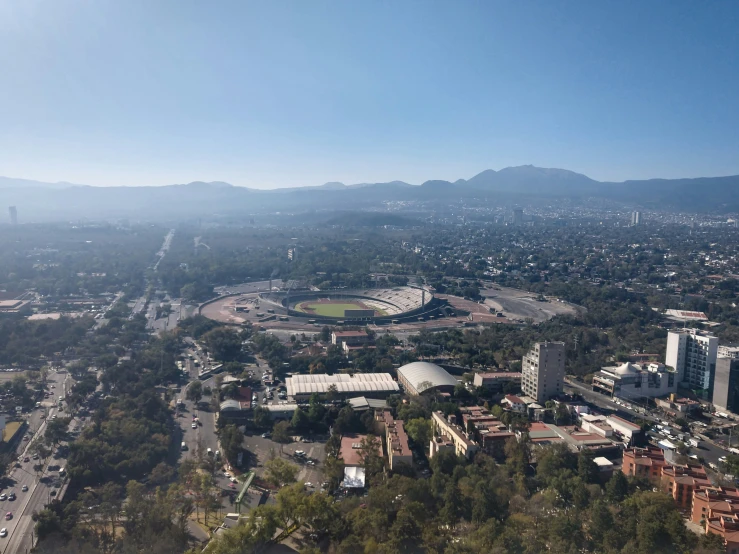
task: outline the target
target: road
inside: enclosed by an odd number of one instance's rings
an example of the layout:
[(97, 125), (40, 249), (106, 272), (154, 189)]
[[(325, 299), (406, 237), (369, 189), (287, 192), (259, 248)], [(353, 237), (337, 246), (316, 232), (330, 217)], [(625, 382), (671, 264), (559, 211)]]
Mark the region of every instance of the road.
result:
[[(2, 522), (9, 534), (0, 544), (0, 554), (21, 554), (30, 551), (32, 547), (34, 523), (31, 514), (42, 510), (52, 499), (52, 490), (60, 500), (65, 489), (64, 485), (60, 485), (59, 471), (49, 471), (49, 465), (64, 467), (66, 463), (63, 458), (56, 458), (53, 454), (44, 467), (41, 473), (36, 473), (33, 469), (35, 462), (30, 451), (34, 442), (42, 439), (48, 420), (59, 412), (55, 400), (63, 391), (71, 378), (66, 372), (62, 373), (51, 371), (46, 381), (51, 394), (48, 400), (44, 402), (42, 409), (36, 409), (29, 419), (29, 429), (36, 430), (30, 441), (24, 441), (19, 449), (19, 467), (13, 467), (8, 476), (9, 486), (2, 490), (5, 494), (15, 493), (18, 498), (14, 501), (6, 500), (0, 502), (3, 506), (4, 511), (13, 513), (12, 519)], [(70, 431), (81, 424), (77, 419), (70, 423)], [(40, 425), (34, 425), (32, 421), (38, 421)], [(45, 412), (47, 419), (40, 418)], [(24, 486), (28, 487), (27, 492), (22, 490)]]

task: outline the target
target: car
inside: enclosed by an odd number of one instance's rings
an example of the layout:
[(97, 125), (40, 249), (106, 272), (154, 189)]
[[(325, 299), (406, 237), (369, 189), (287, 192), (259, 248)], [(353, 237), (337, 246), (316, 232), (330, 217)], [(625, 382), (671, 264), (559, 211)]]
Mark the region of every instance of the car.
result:
[(296, 450), (294, 454), (296, 456), (300, 457), (305, 456), (305, 452), (302, 450)]
[(7, 512), (4, 519), (9, 520), (13, 518), (13, 516), (12, 512)]
[(307, 462), (307, 466), (308, 465), (312, 466), (316, 464), (315, 463), (313, 460), (308, 460)]
[(239, 481), (234, 477), (230, 477), (229, 479), (231, 482), (232, 483), (236, 483)]
[(8, 533), (6, 528), (2, 528), (1, 530), (0, 528), (0, 537), (6, 537)]
[(7, 495), (5, 493), (1, 493), (3, 494), (0, 494), (0, 501), (4, 501), (7, 500)]
[(16, 500), (16, 496), (15, 492), (11, 492), (8, 497), (8, 500), (12, 501)]
[(50, 496), (55, 497), (57, 494), (56, 490), (51, 490), (50, 495)]
[(193, 422), (191, 425), (191, 428), (196, 429), (198, 427), (197, 423)]
[(305, 487), (309, 488), (313, 488), (313, 484), (310, 482), (305, 482)]
[(270, 438), (271, 436), (271, 434), (267, 432), (263, 433), (261, 435), (262, 438)]
[(223, 475), (228, 478), (232, 477), (231, 473), (227, 472), (224, 472)]
[(38, 454), (34, 454), (32, 458), (33, 460), (37, 460), (39, 459), (39, 455)]
[(27, 456), (23, 458), (24, 463), (25, 462), (29, 462), (30, 460), (31, 459)]
[(22, 488), (22, 492), (27, 492), (29, 489), (27, 485), (23, 485)]

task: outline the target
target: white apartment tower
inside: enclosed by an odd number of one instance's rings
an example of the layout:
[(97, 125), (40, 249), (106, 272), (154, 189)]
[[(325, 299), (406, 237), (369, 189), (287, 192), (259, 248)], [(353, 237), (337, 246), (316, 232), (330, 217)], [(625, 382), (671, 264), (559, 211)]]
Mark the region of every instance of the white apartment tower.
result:
[(708, 333), (695, 329), (682, 329), (668, 332), (665, 365), (675, 368), (678, 375), (678, 380), (688, 388), (695, 390), (701, 390), (710, 397), (712, 389), (717, 357), (718, 345), (718, 338)]
[(544, 342), (535, 344), (529, 352), (522, 359), (522, 390), (524, 394), (533, 398), (540, 404), (563, 392), (563, 381), (565, 374), (565, 342)]

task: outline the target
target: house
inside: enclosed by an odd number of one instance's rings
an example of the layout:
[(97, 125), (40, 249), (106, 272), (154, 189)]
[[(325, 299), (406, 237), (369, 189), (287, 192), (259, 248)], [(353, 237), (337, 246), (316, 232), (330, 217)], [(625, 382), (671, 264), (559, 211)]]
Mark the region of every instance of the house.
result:
[(525, 415), (527, 411), (527, 405), (520, 397), (513, 395), (506, 395), (504, 399), (501, 402), (501, 404), (509, 408), (511, 411)]

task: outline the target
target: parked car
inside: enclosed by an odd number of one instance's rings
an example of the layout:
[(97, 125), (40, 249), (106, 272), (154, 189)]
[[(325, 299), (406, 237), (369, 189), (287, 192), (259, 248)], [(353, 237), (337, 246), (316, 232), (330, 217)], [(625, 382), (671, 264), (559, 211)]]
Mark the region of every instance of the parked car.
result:
[(0, 528), (0, 537), (6, 537), (8, 533), (6, 528), (2, 528), (1, 530)]

